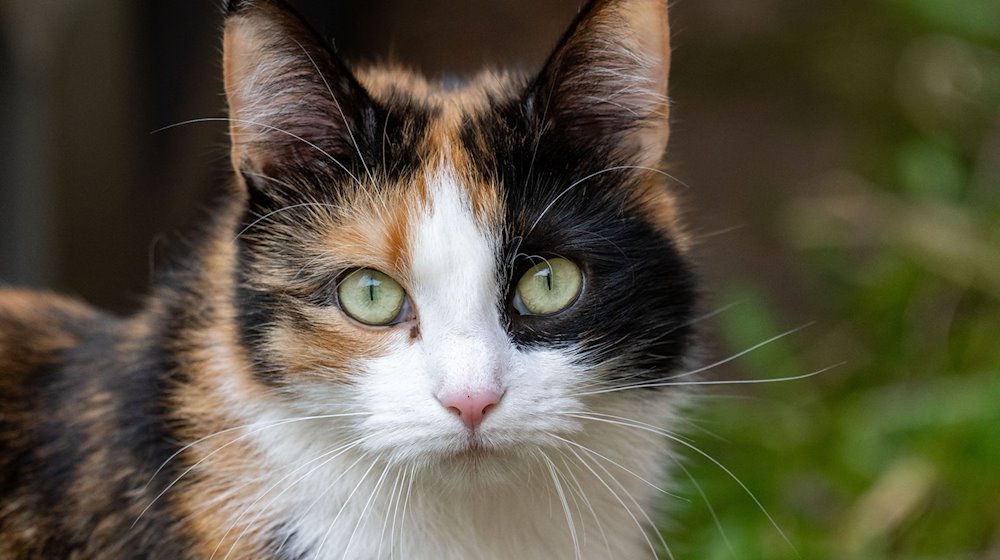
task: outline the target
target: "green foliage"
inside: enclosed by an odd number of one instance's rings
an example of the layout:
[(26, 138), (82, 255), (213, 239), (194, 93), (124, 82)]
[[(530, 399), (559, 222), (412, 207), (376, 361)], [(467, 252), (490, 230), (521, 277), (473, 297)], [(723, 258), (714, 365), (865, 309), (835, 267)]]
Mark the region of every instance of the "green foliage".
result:
[[(699, 425), (719, 437), (693, 432), (696, 445), (731, 469), (754, 496), (714, 463), (689, 452), (685, 465), (692, 477), (679, 483), (692, 502), (681, 509), (680, 531), (665, 531), (669, 542), (687, 543), (675, 557), (707, 559), (1000, 559), (1000, 3), (993, 0), (888, 0), (883, 11), (870, 9), (878, 3), (849, 2), (863, 13), (833, 12), (824, 32), (804, 30), (797, 55), (813, 77), (866, 135), (865, 147), (822, 182), (828, 187), (787, 202), (772, 234), (803, 260), (801, 273), (818, 286), (823, 300), (804, 316), (775, 311), (775, 291), (762, 286), (729, 286), (718, 300), (744, 302), (721, 314), (717, 324), (725, 352), (735, 354), (813, 318), (812, 311), (827, 319), (741, 357), (738, 375), (753, 379), (800, 374), (841, 362), (842, 366), (806, 380), (708, 390), (700, 407)], [(856, 72), (860, 53), (881, 70)], [(854, 46), (834, 51), (838, 29)]]
[(909, 17), (933, 30), (953, 34), (957, 36), (994, 45), (1000, 44), (997, 30), (1000, 29), (1000, 4), (992, 0), (894, 0), (890, 3), (902, 14)]

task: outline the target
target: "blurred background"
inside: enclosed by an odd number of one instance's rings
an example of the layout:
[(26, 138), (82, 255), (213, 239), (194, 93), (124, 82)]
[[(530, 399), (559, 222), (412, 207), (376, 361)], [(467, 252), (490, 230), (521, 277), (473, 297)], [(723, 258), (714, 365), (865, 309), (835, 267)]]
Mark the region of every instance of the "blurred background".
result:
[[(671, 523), (662, 529), (677, 559), (1000, 559), (1000, 2), (990, 0), (677, 0), (672, 7), (675, 53), (670, 92), (675, 104), (669, 163), (697, 240), (696, 254), (706, 282), (707, 364), (778, 338), (707, 372), (713, 380), (765, 380), (835, 368), (805, 380), (705, 387), (686, 432), (697, 446), (735, 474), (754, 497), (720, 467), (696, 452), (686, 452), (677, 481), (685, 500), (665, 498)], [(136, 308), (154, 270), (185, 247), (229, 176), (225, 125), (204, 122), (153, 132), (176, 122), (225, 115), (220, 73), (221, 0), (1, 0), (0, 5), (0, 283), (58, 289), (120, 313)], [(350, 61), (395, 60), (441, 78), (470, 72), (484, 64), (537, 67), (578, 9), (580, 0), (351, 1), (291, 0)]]

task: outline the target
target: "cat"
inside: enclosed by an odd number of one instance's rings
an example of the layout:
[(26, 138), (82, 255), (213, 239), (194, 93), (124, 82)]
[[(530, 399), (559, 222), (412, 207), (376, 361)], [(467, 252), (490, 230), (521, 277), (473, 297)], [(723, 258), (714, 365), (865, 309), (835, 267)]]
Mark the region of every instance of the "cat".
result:
[(590, 0), (536, 75), (484, 71), (460, 87), (439, 85), (397, 68), (349, 69), (302, 19), (281, 0), (230, 0), (226, 8), (223, 65), (234, 178), (195, 251), (158, 280), (140, 313), (118, 318), (58, 295), (11, 289), (0, 292), (0, 558), (9, 559), (552, 559), (667, 558), (671, 552), (655, 527), (670, 464), (684, 443), (671, 432), (686, 402), (674, 379), (690, 372), (698, 289), (687, 236), (661, 164), (669, 136), (667, 0)]

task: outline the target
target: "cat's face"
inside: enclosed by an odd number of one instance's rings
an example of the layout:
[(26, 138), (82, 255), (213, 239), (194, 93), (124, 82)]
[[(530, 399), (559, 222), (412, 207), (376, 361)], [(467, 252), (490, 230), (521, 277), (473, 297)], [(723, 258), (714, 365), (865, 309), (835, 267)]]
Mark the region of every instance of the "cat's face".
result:
[(594, 3), (583, 12), (542, 71), (532, 79), (486, 73), (457, 90), (445, 90), (404, 72), (369, 71), (354, 75), (295, 18), (275, 2), (241, 2), (226, 25), (225, 61), (234, 161), (246, 206), (238, 238), (238, 321), (256, 382), (267, 388), (275, 403), (303, 415), (342, 414), (367, 449), (391, 459), (428, 464), (527, 455), (587, 428), (581, 415), (643, 407), (667, 389), (632, 388), (675, 373), (688, 351), (694, 294), (673, 199), (658, 166), (667, 140), (668, 27), (662, 1), (623, 0)]

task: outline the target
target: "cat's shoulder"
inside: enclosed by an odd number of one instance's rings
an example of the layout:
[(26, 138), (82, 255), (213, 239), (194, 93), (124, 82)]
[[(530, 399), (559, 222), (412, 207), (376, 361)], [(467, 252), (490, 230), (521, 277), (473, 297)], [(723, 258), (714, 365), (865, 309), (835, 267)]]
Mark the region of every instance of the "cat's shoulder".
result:
[(115, 322), (114, 318), (78, 300), (46, 292), (20, 289), (0, 288), (0, 385), (11, 382), (41, 367), (58, 362), (62, 353), (81, 344), (86, 338), (102, 326)]

